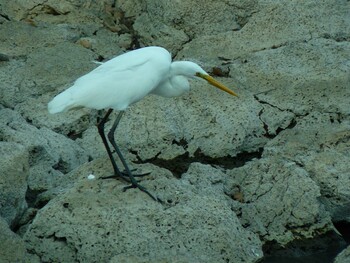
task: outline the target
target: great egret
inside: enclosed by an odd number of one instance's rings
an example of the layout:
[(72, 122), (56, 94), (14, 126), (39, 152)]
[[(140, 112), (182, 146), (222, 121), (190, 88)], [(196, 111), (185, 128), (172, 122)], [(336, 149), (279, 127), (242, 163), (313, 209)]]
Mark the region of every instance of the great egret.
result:
[[(154, 94), (166, 97), (171, 97), (178, 96), (189, 90), (189, 83), (187, 78), (204, 79), (210, 84), (232, 95), (237, 96), (237, 94), (218, 82), (207, 73), (198, 65), (192, 62), (186, 61), (178, 61), (172, 62), (171, 55), (166, 49), (159, 47), (145, 47), (118, 56), (104, 63), (89, 73), (79, 78), (75, 81), (74, 85), (56, 96), (48, 104), (48, 109), (51, 114), (62, 112), (75, 108), (82, 107), (86, 107), (99, 110), (102, 109), (108, 109), (103, 119), (97, 124), (98, 130), (108, 154), (114, 170), (115, 176), (124, 179), (132, 184), (123, 189), (137, 188), (146, 193), (155, 200), (158, 200), (142, 186), (137, 181), (128, 166), (114, 139), (114, 134), (120, 120), (124, 112), (128, 106), (140, 100), (148, 94)], [(121, 172), (114, 159), (104, 132), (104, 126), (113, 110), (120, 111), (112, 127), (108, 133), (108, 138), (124, 167), (125, 171)]]

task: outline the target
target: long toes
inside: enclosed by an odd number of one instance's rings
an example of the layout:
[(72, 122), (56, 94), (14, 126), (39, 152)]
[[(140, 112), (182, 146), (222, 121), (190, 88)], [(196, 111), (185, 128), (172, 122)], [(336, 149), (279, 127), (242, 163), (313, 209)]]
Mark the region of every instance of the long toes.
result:
[(163, 201), (159, 198), (154, 196), (143, 186), (137, 183), (132, 183), (131, 185), (127, 186), (126, 185), (123, 189), (123, 191), (125, 191), (132, 188), (137, 188), (142, 191), (148, 195), (154, 200), (158, 202), (163, 203)]
[(144, 192), (148, 195), (155, 201), (161, 201), (159, 200), (161, 199), (157, 198), (150, 193), (146, 188), (141, 186), (141, 188), (139, 187), (140, 190)]
[[(117, 173), (113, 175), (110, 176), (100, 177), (102, 179), (122, 179), (129, 183), (131, 183), (130, 185), (123, 187), (123, 192), (124, 192), (129, 189), (133, 188), (137, 188), (139, 189), (148, 195), (154, 200), (158, 202), (163, 203), (163, 201), (157, 197), (153, 196), (146, 188), (139, 184), (140, 181), (135, 179), (134, 177), (140, 177), (145, 176), (150, 174), (150, 172), (141, 174), (135, 174), (137, 175), (131, 174), (131, 175), (128, 173), (124, 171), (124, 172)], [(131, 170), (134, 171), (136, 170)]]
[[(137, 170), (135, 169), (134, 169), (129, 172), (132, 172), (132, 175), (134, 177), (143, 177), (148, 175), (152, 173), (150, 172), (138, 174), (134, 174), (133, 172)], [(122, 173), (121, 171), (122, 175), (126, 176), (130, 176), (129, 175), (127, 171), (123, 171)]]
[[(120, 179), (125, 181), (126, 182), (131, 183), (131, 179), (129, 178), (130, 177), (122, 174), (120, 176), (119, 174), (116, 174), (108, 176), (100, 177), (100, 179), (115, 179), (120, 180)], [(137, 180), (136, 182), (138, 182)]]
[(118, 179), (122, 178), (118, 175), (112, 175), (108, 176), (100, 177), (100, 179)]
[(132, 184), (124, 187), (123, 188), (123, 192), (127, 191), (129, 189), (137, 187)]

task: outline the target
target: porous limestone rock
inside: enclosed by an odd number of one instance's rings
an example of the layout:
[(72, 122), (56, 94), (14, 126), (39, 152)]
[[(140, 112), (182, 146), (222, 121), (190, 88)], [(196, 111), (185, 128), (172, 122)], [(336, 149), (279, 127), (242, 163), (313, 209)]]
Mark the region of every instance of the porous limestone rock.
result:
[[(173, 138), (166, 136), (164, 141), (169, 145), (182, 140), (185, 142), (184, 149), (192, 156), (197, 150), (209, 157), (235, 156), (238, 152), (247, 151), (255, 151), (265, 143), (265, 138), (261, 136), (264, 132), (262, 122), (256, 117), (261, 108), (252, 98), (247, 96), (242, 91), (240, 99), (218, 90), (205, 83), (192, 81), (192, 90), (188, 96), (184, 96), (172, 101), (164, 99), (157, 99), (158, 105), (152, 102), (152, 110), (153, 114), (148, 114), (139, 108), (138, 112), (144, 116), (148, 132), (149, 130), (148, 142), (154, 141), (154, 146), (158, 140), (155, 136), (157, 129), (164, 125), (161, 121), (158, 125), (159, 120), (166, 120), (169, 124), (164, 126), (170, 134), (177, 132)], [(143, 148), (139, 147), (136, 150), (143, 160)], [(220, 80), (233, 89), (231, 83)], [(162, 152), (158, 150), (160, 157), (162, 157)], [(130, 126), (137, 124), (130, 122)]]
[[(189, 94), (178, 98), (168, 99), (156, 96), (150, 96), (136, 104), (126, 111), (116, 131), (115, 137), (121, 146), (125, 154), (129, 151), (137, 154), (138, 159), (145, 160), (156, 157), (163, 159), (171, 159), (179, 155), (187, 153), (191, 156), (198, 151), (207, 156), (214, 157), (233, 156), (242, 151), (250, 152), (255, 151), (265, 143), (267, 139), (263, 136), (265, 132), (262, 121), (258, 118), (258, 114), (261, 110), (261, 106), (253, 98), (241, 93), (242, 97), (238, 99), (207, 84), (193, 81), (191, 90)], [(101, 156), (105, 151), (95, 127), (92, 127), (83, 133), (82, 138), (76, 141), (94, 157)], [(111, 116), (112, 121), (106, 126), (106, 131), (111, 126), (115, 117)]]
[[(208, 2), (203, 2), (199, 0), (192, 0), (185, 2), (172, 1), (168, 0), (160, 2), (157, 2), (146, 0), (144, 12), (151, 18), (151, 21), (156, 20), (162, 21), (163, 23), (182, 30), (191, 38), (193, 38), (197, 35), (214, 35), (223, 32), (233, 31), (239, 29), (239, 27), (235, 13), (237, 13), (237, 8), (233, 5), (228, 5), (224, 2), (216, 0)], [(144, 32), (140, 32), (141, 37)], [(153, 31), (151, 27), (150, 31)]]
[[(349, 136), (350, 2), (345, 0), (331, 1), (274, 1), (270, 0), (190, 1), (109, 0), (97, 1), (14, 0), (0, 2), (0, 138), (11, 144), (18, 143), (29, 156), (29, 185), (28, 198), (36, 197), (36, 203), (25, 213), (20, 233), (26, 232), (28, 248), (43, 260), (69, 261), (100, 256), (114, 262), (164, 261), (169, 254), (146, 254), (169, 246), (180, 262), (195, 261), (194, 254), (216, 263), (223, 260), (255, 262), (261, 258), (261, 245), (256, 233), (264, 243), (276, 238), (278, 244), (285, 244), (299, 237), (311, 237), (333, 228), (329, 219), (349, 222)], [(112, 175), (112, 168), (95, 127), (97, 117), (103, 113), (86, 109), (55, 115), (47, 114), (47, 103), (52, 97), (71, 85), (75, 79), (96, 67), (92, 60), (103, 61), (128, 50), (153, 44), (162, 45), (171, 51), (176, 60), (184, 59), (196, 62), (240, 95), (238, 99), (216, 90), (202, 82), (192, 81), (190, 94), (172, 100), (151, 96), (128, 109), (115, 135), (131, 167), (154, 172), (141, 183), (168, 201), (166, 208), (149, 201), (148, 196), (135, 189), (122, 193), (123, 182), (87, 180), (88, 175)], [(210, 158), (222, 157), (233, 164), (242, 153), (263, 151), (263, 159), (253, 161), (223, 175), (224, 165), (213, 168), (195, 164), (178, 180), (167, 171), (148, 165), (136, 165), (129, 161), (149, 162), (166, 160), (176, 166), (183, 156), (199, 160), (198, 155)], [(236, 201), (229, 200), (219, 189), (228, 175), (226, 192)], [(33, 224), (28, 220), (38, 208), (39, 212)], [(116, 222), (116, 215), (126, 218), (131, 221)], [(87, 161), (89, 154), (95, 160), (80, 167)], [(143, 237), (137, 226), (151, 236)], [(211, 221), (220, 227), (218, 231), (210, 226)], [(182, 252), (191, 247), (193, 253)], [(206, 244), (212, 239), (216, 246)], [(266, 173), (259, 170), (260, 166), (266, 168)], [(120, 243), (116, 248), (114, 238)], [(219, 240), (217, 234), (226, 238)]]
[[(72, 170), (82, 164), (88, 161), (88, 156), (81, 147), (77, 145), (71, 140), (44, 127), (39, 129), (27, 123), (20, 114), (9, 109), (0, 110), (0, 123), (1, 139), (6, 142), (17, 143), (22, 145), (29, 156), (29, 169), (28, 184), (30, 189), (34, 191), (44, 191), (58, 184), (64, 174)], [(27, 175), (23, 179), (26, 183)], [(11, 168), (16, 169), (16, 166)]]
[(233, 198), (232, 207), (240, 219), (242, 225), (256, 233), (266, 242), (273, 241), (282, 246), (297, 238), (311, 238), (321, 233), (326, 233), (334, 229), (333, 227), (329, 213), (327, 213), (319, 199), (321, 195), (318, 185), (311, 179), (309, 174), (295, 163), (276, 157), (251, 161), (243, 167), (231, 170), (225, 184), (225, 193)]
[[(29, 163), (28, 152), (23, 145), (15, 142), (7, 142), (1, 141), (0, 146), (0, 216), (6, 220), (7, 224), (13, 227), (17, 224), (27, 207), (27, 203), (25, 197), (27, 189), (27, 180), (29, 173)], [(0, 139), (3, 139), (3, 134), (0, 128)]]
[(335, 258), (334, 263), (345, 263), (349, 262), (350, 258), (350, 246), (349, 246), (345, 249)]
[(278, 156), (292, 161), (296, 163), (308, 172), (309, 176), (315, 181), (320, 189), (321, 195), (320, 199), (335, 221), (350, 220), (349, 208), (350, 206), (350, 190), (348, 186), (350, 183), (349, 155), (350, 143), (350, 119), (348, 114), (344, 115), (337, 113), (322, 113), (314, 112), (298, 120), (297, 126), (292, 129), (286, 130), (282, 132), (265, 146), (264, 156), (268, 157), (273, 156)]
[[(67, 42), (63, 42), (56, 45), (55, 48), (49, 47), (43, 47), (31, 52), (24, 58), (20, 58), (16, 60), (11, 60), (4, 64), (0, 65), (1, 68), (0, 79), (5, 88), (0, 90), (0, 102), (7, 107), (14, 108), (16, 104), (26, 101), (29, 98), (39, 97), (45, 93), (52, 92), (57, 93), (59, 86), (62, 89), (71, 85), (75, 79), (79, 77), (82, 73), (92, 69), (97, 66), (93, 62), (93, 54), (88, 50), (75, 44)], [(80, 62), (85, 61), (85, 63)]]
[[(329, 39), (334, 40), (341, 44), (347, 45), (347, 41), (349, 34), (348, 29), (350, 25), (348, 14), (350, 7), (349, 3), (343, 0), (335, 4), (325, 0), (321, 1), (307, 1), (302, 3), (285, 0), (281, 1), (259, 1), (255, 6), (253, 15), (247, 17), (243, 28), (238, 31), (220, 33), (209, 35), (204, 34), (198, 36), (182, 48), (177, 57), (179, 58), (188, 57), (194, 57), (199, 59), (209, 66), (216, 65), (221, 61), (224, 65), (228, 65), (231, 70), (229, 75), (234, 77), (245, 83), (247, 88), (254, 89), (261, 91), (266, 87), (271, 89), (271, 82), (262, 78), (262, 82), (255, 81), (261, 74), (266, 73), (268, 68), (275, 65), (277, 70), (281, 66), (274, 63), (268, 65), (262, 61), (256, 68), (252, 68), (249, 64), (244, 68), (244, 64), (249, 62), (249, 57), (265, 51), (270, 52), (286, 46), (304, 43), (314, 39)], [(294, 62), (300, 56), (296, 56), (293, 61), (283, 61), (283, 66)], [(271, 59), (279, 60), (278, 56)], [(327, 63), (323, 63), (324, 66), (328, 67)], [(310, 76), (305, 73), (305, 77)], [(241, 66), (245, 69), (240, 70)], [(285, 71), (282, 71), (282, 77)], [(287, 70), (294, 70), (290, 68)]]
[(35, 263), (40, 263), (39, 258), (27, 252), (25, 244), (23, 240), (17, 235), (11, 231), (7, 223), (4, 219), (0, 217), (0, 242), (1, 246), (0, 253), (0, 262), (5, 262), (3, 263), (12, 262)]
[[(209, 166), (200, 164), (193, 164), (183, 178), (179, 180), (172, 177), (169, 171), (150, 165), (143, 165), (142, 170), (151, 169), (152, 173), (151, 177), (142, 179), (141, 184), (164, 201), (164, 204), (155, 202), (148, 196), (137, 189), (122, 191), (124, 184), (113, 179), (107, 180), (96, 179), (88, 180), (88, 176), (95, 168), (93, 161), (73, 172), (77, 181), (68, 191), (50, 201), (44, 208), (40, 210), (24, 237), (28, 248), (43, 261), (53, 261), (70, 262), (74, 261), (95, 262), (118, 262), (129, 258), (133, 262), (161, 262), (181, 259), (186, 262), (257, 262), (262, 257), (261, 244), (257, 236), (243, 228), (228, 204), (229, 198), (223, 195), (222, 181), (225, 175), (221, 172)], [(108, 174), (111, 170), (100, 167), (99, 172), (94, 173), (97, 179), (99, 174)]]

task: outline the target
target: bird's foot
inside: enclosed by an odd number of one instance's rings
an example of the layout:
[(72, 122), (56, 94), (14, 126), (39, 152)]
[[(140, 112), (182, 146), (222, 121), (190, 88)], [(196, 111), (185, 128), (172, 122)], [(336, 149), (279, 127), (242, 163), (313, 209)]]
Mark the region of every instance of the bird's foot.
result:
[(145, 187), (139, 184), (137, 183), (139, 182), (135, 182), (128, 186), (125, 186), (123, 189), (124, 192), (129, 189), (136, 188), (137, 188), (142, 191), (144, 192), (151, 197), (154, 201), (162, 203), (164, 202), (158, 197), (156, 197), (149, 192)]
[[(150, 172), (138, 174), (134, 174), (133, 172), (137, 170), (136, 169), (132, 169), (134, 170), (131, 170), (133, 177), (143, 177), (148, 175), (152, 173)], [(128, 177), (129, 175), (127, 171), (125, 170), (122, 172), (121, 172), (123, 176), (124, 176)]]
[[(150, 172), (139, 174), (132, 174), (132, 178), (127, 171), (122, 171), (124, 172), (117, 172), (113, 175), (102, 177), (99, 178), (104, 179), (121, 179), (131, 184), (123, 188), (123, 191), (125, 191), (132, 188), (137, 188), (149, 195), (152, 199), (158, 202), (163, 203), (163, 202), (160, 198), (156, 197), (149, 192), (145, 187), (139, 184), (139, 182), (141, 181), (133, 179), (136, 177), (141, 177), (146, 176), (150, 174)], [(136, 169), (134, 169), (129, 172), (133, 172), (137, 170)]]
[[(115, 174), (113, 175), (102, 177), (100, 178), (103, 179), (113, 179), (111, 178), (118, 179), (122, 179), (128, 181), (126, 182), (131, 182), (129, 178), (129, 174), (125, 169), (124, 171), (117, 173), (119, 172), (115, 172)], [(148, 175), (152, 172), (143, 173), (139, 174), (135, 174), (133, 172), (137, 170), (138, 169), (132, 169), (130, 172), (134, 174), (132, 174), (133, 177), (143, 177)]]

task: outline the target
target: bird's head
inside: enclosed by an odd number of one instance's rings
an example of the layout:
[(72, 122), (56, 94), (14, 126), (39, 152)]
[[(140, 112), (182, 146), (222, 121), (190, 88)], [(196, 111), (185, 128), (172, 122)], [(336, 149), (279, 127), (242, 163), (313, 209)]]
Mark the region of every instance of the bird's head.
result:
[(234, 92), (221, 83), (216, 80), (204, 71), (204, 73), (200, 72), (196, 72), (195, 75), (195, 76), (205, 80), (210, 84), (234, 96), (238, 96), (237, 97), (239, 96)]
[(212, 77), (203, 69), (197, 64), (193, 62), (187, 61), (176, 61), (171, 64), (172, 70), (172, 74), (175, 75), (181, 75), (185, 76), (189, 78), (197, 78), (206, 80), (208, 83), (230, 94), (234, 96), (238, 96), (236, 93), (231, 90), (221, 83), (216, 80)]

